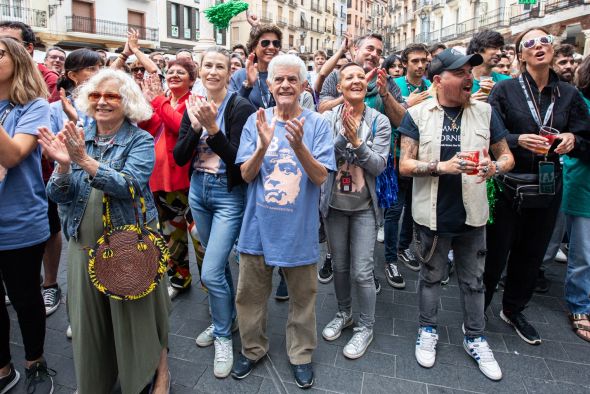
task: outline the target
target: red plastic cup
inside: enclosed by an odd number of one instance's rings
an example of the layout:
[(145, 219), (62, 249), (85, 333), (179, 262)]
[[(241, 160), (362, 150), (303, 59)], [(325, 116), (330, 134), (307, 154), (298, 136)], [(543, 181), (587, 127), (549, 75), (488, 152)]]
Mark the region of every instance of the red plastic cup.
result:
[(547, 149), (540, 153), (547, 155), (549, 151), (550, 148), (555, 140), (556, 140), (560, 133), (557, 129), (547, 126), (542, 126), (539, 131), (539, 135), (547, 139), (548, 141)]
[[(474, 162), (476, 166), (480, 163), (479, 162), (480, 151), (462, 151), (460, 155), (461, 158), (467, 160)], [(469, 173), (466, 174), (468, 175), (476, 175), (480, 172), (476, 168), (475, 170)]]

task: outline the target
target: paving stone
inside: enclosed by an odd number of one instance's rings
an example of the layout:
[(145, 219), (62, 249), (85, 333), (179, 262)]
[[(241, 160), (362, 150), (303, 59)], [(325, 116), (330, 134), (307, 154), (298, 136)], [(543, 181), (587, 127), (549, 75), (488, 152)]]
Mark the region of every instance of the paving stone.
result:
[(336, 356), (336, 367), (371, 373), (375, 373), (380, 375), (394, 377), (395, 375), (395, 356), (370, 351), (374, 346), (374, 344), (370, 344), (367, 352), (361, 357), (355, 360), (346, 359), (341, 350)]
[(526, 391), (522, 377), (510, 370), (510, 368), (500, 364), (503, 374), (502, 380), (498, 381), (493, 381), (489, 379), (477, 368), (468, 368), (462, 369), (459, 375), (460, 384), (460, 388), (467, 390), (486, 393), (503, 394), (509, 394), (526, 393)]
[(561, 342), (562, 346), (568, 355), (569, 359), (574, 362), (586, 364), (590, 364), (590, 352), (587, 348), (587, 342), (586, 342), (580, 338), (578, 343), (567, 343)]
[(427, 383), (436, 384), (451, 388), (460, 388), (459, 383), (459, 372), (456, 366), (436, 362), (432, 368), (422, 368), (417, 362), (413, 354), (411, 357), (396, 357), (396, 377), (408, 380)]
[(504, 341), (509, 352), (517, 354), (539, 357), (543, 357), (550, 359), (569, 361), (569, 357), (563, 348), (562, 343), (548, 340), (543, 340), (542, 344), (538, 346), (532, 346), (523, 341), (520, 337), (510, 336), (504, 337)]
[[(551, 375), (558, 380), (586, 386), (590, 386), (590, 369), (588, 365), (554, 360), (545, 360), (545, 362), (551, 372)], [(549, 380), (549, 377), (544, 378)]]
[(455, 389), (432, 385), (429, 384), (428, 386), (427, 384), (428, 394), (461, 394), (474, 393), (478, 393), (476, 392), (463, 390)]
[(395, 292), (393, 296), (393, 299), (394, 303), (403, 305), (407, 305), (417, 307), (419, 306), (418, 302), (419, 302), (417, 293), (405, 292)]
[(502, 370), (510, 371), (522, 376), (527, 376), (542, 379), (551, 379), (551, 374), (545, 363), (544, 359), (540, 358), (532, 357), (510, 353), (496, 352), (494, 355)]
[(371, 351), (392, 355), (407, 357), (413, 357), (414, 353), (416, 338), (392, 336), (379, 334), (374, 334), (374, 339), (372, 345), (373, 347)]
[(191, 388), (195, 386), (200, 378), (206, 370), (207, 366), (203, 364), (198, 364), (170, 357), (169, 358), (169, 369), (170, 367), (172, 381), (171, 382), (173, 386), (182, 386), (186, 388)]
[(428, 392), (425, 384), (389, 377), (382, 376), (370, 373), (365, 373), (364, 376), (362, 389), (362, 393), (373, 394), (402, 394), (411, 393), (415, 394), (422, 393), (426, 394)]
[(531, 394), (590, 394), (590, 388), (561, 381), (555, 381), (534, 379), (525, 377), (523, 379), (528, 393)]
[(226, 394), (257, 393), (259, 390), (264, 379), (257, 376), (251, 375), (246, 378), (241, 380), (237, 380), (230, 377), (223, 379), (217, 379), (213, 373), (213, 367), (211, 364), (204, 372), (199, 379), (195, 387), (200, 391), (204, 393), (221, 393)]

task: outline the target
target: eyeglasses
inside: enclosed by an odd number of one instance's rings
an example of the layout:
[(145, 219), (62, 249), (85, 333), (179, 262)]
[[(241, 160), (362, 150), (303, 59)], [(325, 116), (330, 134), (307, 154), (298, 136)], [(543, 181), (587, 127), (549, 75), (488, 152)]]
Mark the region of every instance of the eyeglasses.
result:
[(6, 50), (2, 49), (0, 49), (0, 59), (2, 59), (5, 55), (7, 52)]
[(281, 48), (281, 41), (279, 40), (262, 40), (261, 39), (260, 44), (263, 48), (264, 48), (268, 47), (272, 42), (273, 47), (276, 48)]
[(121, 100), (122, 96), (116, 93), (101, 93), (96, 91), (88, 93), (88, 97), (89, 101), (96, 102), (100, 101), (101, 98), (108, 102), (117, 102)]
[(131, 72), (134, 73), (140, 72), (143, 73), (145, 72), (145, 68), (143, 67), (134, 67), (136, 68), (131, 68)]
[(539, 44), (546, 46), (552, 44), (555, 38), (551, 35), (545, 35), (547, 36), (536, 37), (536, 38), (524, 41), (521, 41), (520, 45), (522, 49), (523, 48), (529, 49)]
[(51, 60), (58, 60), (63, 62), (65, 61), (65, 57), (64, 56), (53, 55), (46, 57)]

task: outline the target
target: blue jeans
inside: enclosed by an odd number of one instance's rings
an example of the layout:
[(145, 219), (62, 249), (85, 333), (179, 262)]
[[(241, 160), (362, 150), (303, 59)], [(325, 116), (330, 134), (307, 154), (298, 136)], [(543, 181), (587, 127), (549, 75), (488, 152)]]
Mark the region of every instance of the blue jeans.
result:
[[(402, 251), (409, 248), (412, 238), (413, 229), (412, 208), (411, 199), (412, 201), (412, 180), (400, 179), (398, 176), (398, 199), (394, 205), (385, 211), (384, 218), (384, 237), (385, 261), (395, 263), (397, 259), (398, 250)], [(401, 233), (399, 230), (399, 222), (403, 211), (403, 215)]]
[(568, 308), (571, 313), (590, 314), (590, 254), (590, 218), (577, 216), (566, 215), (567, 231), (569, 235), (569, 247), (567, 271), (565, 281), (565, 297)]
[(231, 192), (227, 192), (227, 180), (225, 175), (219, 176), (197, 171), (192, 174), (189, 195), (189, 203), (201, 243), (205, 249), (203, 264), (201, 274), (201, 280), (209, 290), (209, 301), (214, 329), (213, 337), (231, 337), (231, 330), (232, 320), (236, 317), (235, 300), (235, 293), (228, 258), (240, 230), (245, 206), (245, 185), (235, 186)]

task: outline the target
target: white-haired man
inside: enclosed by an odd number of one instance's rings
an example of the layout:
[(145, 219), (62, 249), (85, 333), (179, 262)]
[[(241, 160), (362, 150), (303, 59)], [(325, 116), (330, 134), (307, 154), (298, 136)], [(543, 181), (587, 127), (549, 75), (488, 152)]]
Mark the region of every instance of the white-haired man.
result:
[(249, 183), (247, 201), (238, 246), (240, 254), (240, 270), (236, 300), (242, 347), (240, 355), (233, 364), (232, 377), (242, 379), (249, 375), (257, 361), (264, 357), (270, 348), (266, 333), (267, 301), (271, 291), (273, 267), (281, 267), (286, 280), (290, 296), (286, 338), (287, 351), (297, 385), (303, 389), (313, 385), (312, 353), (317, 343), (315, 304), (317, 291), (316, 264), (319, 258), (318, 237), (320, 186), (335, 167), (332, 139), (328, 123), (323, 117), (300, 106), (299, 101), (308, 74), (303, 61), (294, 55), (276, 56), (270, 63), (267, 83), (277, 106), (259, 110), (249, 118), (244, 128), (236, 160), (240, 164), (243, 179)]

